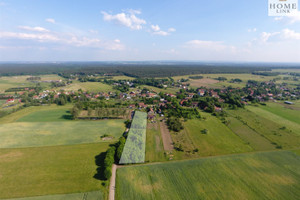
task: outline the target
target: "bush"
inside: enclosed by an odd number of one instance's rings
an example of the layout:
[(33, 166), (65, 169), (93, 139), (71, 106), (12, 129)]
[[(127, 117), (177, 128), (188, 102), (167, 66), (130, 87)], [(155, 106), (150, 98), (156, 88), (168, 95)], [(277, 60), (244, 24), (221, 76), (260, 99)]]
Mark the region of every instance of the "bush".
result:
[(111, 167), (106, 167), (104, 171), (104, 176), (107, 180), (108, 179), (110, 178), (112, 174)]

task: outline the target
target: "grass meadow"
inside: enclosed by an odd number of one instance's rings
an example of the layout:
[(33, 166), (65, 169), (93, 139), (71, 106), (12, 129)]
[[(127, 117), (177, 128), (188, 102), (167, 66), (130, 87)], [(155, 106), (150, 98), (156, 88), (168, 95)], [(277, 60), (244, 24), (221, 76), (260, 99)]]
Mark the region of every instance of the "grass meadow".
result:
[[(257, 75), (249, 74), (196, 74), (192, 75), (179, 76), (171, 77), (176, 81), (181, 79), (182, 78), (189, 79), (189, 76), (203, 76), (203, 79), (194, 80), (190, 79), (189, 82), (190, 83), (192, 87), (197, 88), (203, 86), (201, 87), (214, 88), (222, 88), (230, 86), (237, 88), (237, 87), (241, 88), (245, 86), (248, 80), (264, 81), (268, 81), (273, 79), (275, 77), (270, 77)], [(237, 78), (242, 80), (242, 82), (240, 83), (230, 83), (229, 81), (232, 79), (237, 79)], [(224, 77), (228, 79), (225, 81), (215, 81), (214, 79), (220, 77)]]
[(78, 193), (70, 194), (52, 195), (43, 196), (31, 197), (20, 198), (4, 199), (7, 200), (84, 200), (104, 200), (103, 195), (101, 191), (94, 191), (92, 192)]
[(116, 196), (118, 200), (135, 199), (179, 200), (184, 199), (284, 199), (298, 199), (300, 194), (300, 172), (299, 168), (300, 162), (300, 157), (292, 152), (281, 151), (275, 152), (253, 153), (205, 158), (196, 160), (184, 161), (147, 165), (143, 165), (119, 168), (117, 171), (116, 192)]
[(163, 143), (159, 126), (158, 122), (154, 123), (148, 122), (147, 128), (146, 139), (146, 154), (145, 161), (148, 162), (155, 162), (166, 161), (166, 158), (164, 154), (164, 150)]
[[(2, 93), (6, 90), (10, 88), (21, 87), (31, 87), (36, 85), (36, 84), (26, 80), (26, 79), (30, 77), (31, 76), (7, 76), (3, 77), (0, 77), (0, 93)], [(59, 75), (41, 75), (41, 81), (50, 81), (52, 80), (54, 81), (61, 80), (64, 78), (57, 76)], [(42, 82), (41, 85), (45, 87), (49, 87), (50, 85), (50, 83), (44, 83)]]
[(81, 121), (76, 121), (70, 120), (70, 115), (69, 110), (72, 106), (56, 106), (33, 107), (26, 108), (0, 119), (0, 127), (1, 131), (0, 138), (0, 148), (14, 148), (29, 147), (44, 146), (65, 145), (89, 143), (103, 142), (100, 137), (105, 134), (110, 135), (117, 139), (122, 135), (125, 129), (124, 120)]
[(101, 182), (93, 177), (97, 172), (97, 168), (95, 156), (107, 150), (109, 143), (98, 143), (96, 144), (87, 144), (60, 146), (30, 148), (0, 149), (0, 199), (5, 198), (12, 198), (38, 196), (56, 194), (78, 193), (97, 190), (101, 189), (105, 194), (105, 188), (101, 184)]
[(271, 141), (270, 141), (258, 133), (246, 125), (239, 120), (233, 117), (228, 117), (229, 122), (228, 127), (237, 135), (243, 140), (251, 146), (254, 150), (258, 151), (273, 150), (275, 149), (275, 145), (272, 144)]
[(43, 146), (66, 145), (87, 143), (91, 143), (102, 142), (100, 136), (105, 134), (113, 136), (116, 139), (120, 137), (125, 130), (123, 120), (106, 120), (104, 121), (89, 121), (55, 122), (21, 122), (2, 124), (0, 126), (1, 131), (0, 138), (0, 148), (13, 148), (30, 147)]
[[(257, 107), (248, 106), (246, 109), (231, 110), (227, 110), (229, 116), (237, 119), (246, 126), (272, 143), (276, 146), (280, 148), (286, 149), (299, 148), (300, 146), (300, 138), (299, 131), (300, 129), (296, 130), (295, 127), (299, 126), (299, 125), (269, 112)], [(290, 126), (291, 123), (294, 126)]]
[(44, 106), (33, 106), (25, 108), (9, 115), (2, 118), (0, 118), (0, 124), (10, 123), (15, 122), (19, 121), (17, 120), (28, 122), (42, 122), (46, 121), (50, 122), (55, 121), (63, 121), (68, 120), (69, 117), (63, 115), (70, 115), (69, 112), (72, 107), (72, 105), (68, 104), (64, 106), (50, 105), (49, 107), (48, 105)]
[(45, 122), (64, 121), (70, 121), (72, 116), (71, 116), (69, 107), (57, 107), (56, 109), (44, 110), (39, 110), (35, 112), (30, 113), (16, 120), (16, 122)]
[[(190, 156), (192, 157), (207, 156), (211, 156), (227, 154), (238, 153), (253, 151), (253, 149), (245, 142), (235, 134), (218, 119), (210, 114), (202, 112), (201, 116), (206, 118), (205, 120), (193, 119), (188, 121), (184, 123), (185, 130), (180, 133), (172, 133), (172, 138), (175, 143), (182, 144), (183, 148), (191, 152), (194, 149), (198, 149), (198, 152)], [(179, 159), (186, 157), (185, 153), (181, 152), (175, 152)], [(207, 135), (200, 132), (205, 129), (209, 130), (208, 131)], [(176, 160), (176, 154), (175, 157)]]
[(0, 107), (7, 102), (6, 101), (6, 100), (0, 100)]
[[(289, 105), (282, 103), (275, 103), (271, 102), (266, 104), (268, 105), (266, 106), (259, 106), (260, 109), (264, 110), (278, 116), (282, 118), (280, 121), (285, 119), (286, 120), (296, 123), (300, 125), (300, 119), (299, 115), (300, 107), (299, 107), (296, 105)], [(248, 107), (250, 110), (251, 108), (253, 109), (253, 107)], [(265, 115), (268, 113), (261, 113)], [(258, 108), (259, 107), (254, 107), (254, 108)], [(255, 110), (255, 111), (256, 112), (258, 109)], [(269, 116), (269, 113), (268, 114)]]
[(112, 87), (112, 86), (98, 82), (82, 82), (74, 81), (73, 83), (64, 87), (63, 87), (59, 89), (63, 89), (67, 91), (79, 91), (77, 90), (81, 89), (85, 91), (94, 92), (104, 92), (115, 91)]

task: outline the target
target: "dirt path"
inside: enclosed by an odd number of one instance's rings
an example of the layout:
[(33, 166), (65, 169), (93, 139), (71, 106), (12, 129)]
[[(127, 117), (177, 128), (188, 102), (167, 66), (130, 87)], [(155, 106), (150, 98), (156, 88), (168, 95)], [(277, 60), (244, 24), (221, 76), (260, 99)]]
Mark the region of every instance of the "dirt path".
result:
[(117, 165), (113, 164), (112, 167), (112, 175), (110, 180), (109, 193), (109, 200), (114, 200), (115, 198), (115, 187), (116, 177), (116, 173)]
[(167, 151), (172, 151), (174, 148), (171, 136), (166, 124), (164, 120), (161, 122), (159, 122), (161, 134), (163, 142), (164, 150)]

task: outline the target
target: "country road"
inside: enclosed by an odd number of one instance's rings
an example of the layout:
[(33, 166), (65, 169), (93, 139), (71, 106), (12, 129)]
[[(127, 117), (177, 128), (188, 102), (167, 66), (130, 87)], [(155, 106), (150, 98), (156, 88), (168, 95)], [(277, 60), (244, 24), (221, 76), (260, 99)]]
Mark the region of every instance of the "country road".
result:
[(117, 166), (118, 165), (114, 164), (112, 166), (112, 175), (110, 180), (109, 193), (109, 200), (114, 200), (115, 198), (115, 188), (116, 176), (116, 172)]

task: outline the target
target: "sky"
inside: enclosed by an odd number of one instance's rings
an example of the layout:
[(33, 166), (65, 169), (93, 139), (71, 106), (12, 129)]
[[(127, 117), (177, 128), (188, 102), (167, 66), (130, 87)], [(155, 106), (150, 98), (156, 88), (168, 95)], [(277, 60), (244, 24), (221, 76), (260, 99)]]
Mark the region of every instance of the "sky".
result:
[(268, 0), (211, 0), (207, 1), (201, 0), (153, 0), (149, 1), (133, 0), (53, 0), (49, 1), (41, 0), (0, 0), (0, 61), (155, 61), (160, 60), (203, 61), (264, 62), (300, 62), (300, 11), (296, 16), (284, 17), (268, 17)]

